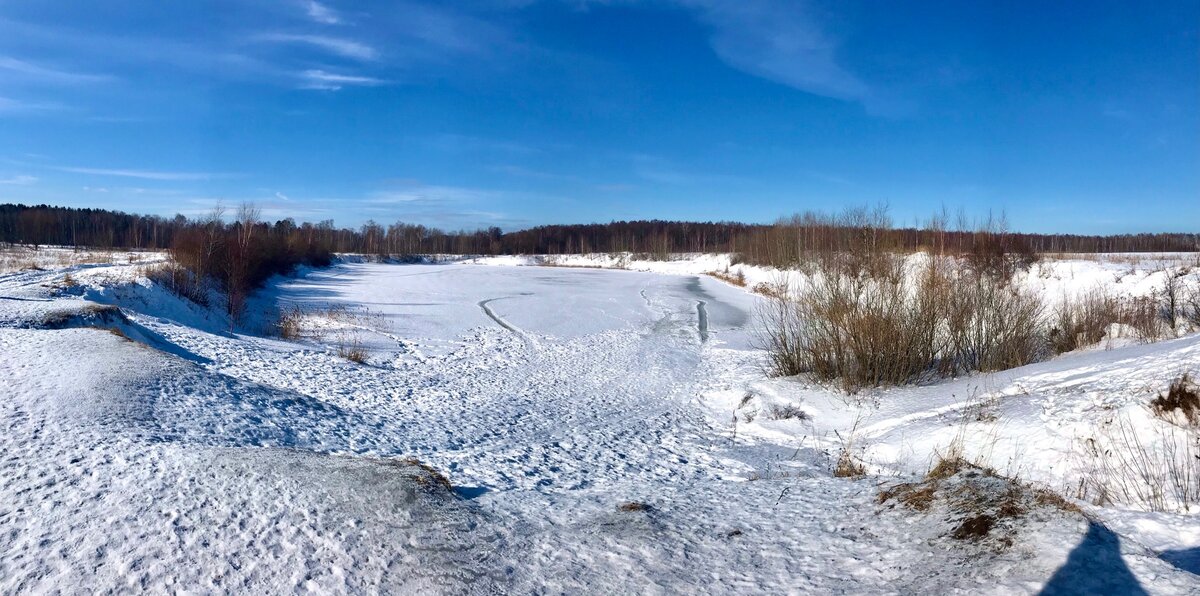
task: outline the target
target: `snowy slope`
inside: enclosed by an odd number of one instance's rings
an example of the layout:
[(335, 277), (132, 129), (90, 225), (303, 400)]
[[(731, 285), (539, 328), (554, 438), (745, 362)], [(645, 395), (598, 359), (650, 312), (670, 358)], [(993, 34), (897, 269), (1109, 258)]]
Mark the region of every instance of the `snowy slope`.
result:
[[(1003, 407), (1048, 411), (1047, 419), (1029, 417), (1040, 451), (1053, 449), (1085, 415), (1062, 418), (1091, 394), (1114, 393), (1187, 367), (1198, 357), (1194, 338), (1060, 359), (992, 380), (970, 379), (879, 396), (880, 407), (848, 406), (830, 392), (792, 380), (764, 380), (752, 338), (754, 295), (701, 274), (704, 262), (657, 273), (495, 265), (517, 264), (515, 259), (473, 263), (397, 265), (347, 262), (273, 284), (253, 304), (258, 329), (276, 308), (302, 306), (308, 333), (295, 342), (223, 333), (227, 323), (146, 282), (130, 264), (71, 269), (77, 286), (59, 287), (64, 271), (0, 274), (0, 448), (0, 592), (140, 590), (495, 593), (953, 592), (1026, 594), (1049, 584), (1122, 592), (1136, 583), (1152, 593), (1195, 593), (1200, 579), (1183, 569), (1198, 536), (1190, 517), (1088, 509), (1110, 532), (1078, 515), (1045, 508), (1028, 516), (1012, 548), (954, 540), (945, 517), (877, 504), (877, 492), (895, 481), (884, 475), (849, 481), (830, 476), (832, 433), (857, 425), (864, 438), (860, 455), (883, 473), (920, 472), (922, 454), (936, 444), (971, 383), (1034, 389)], [(67, 329), (47, 329), (48, 313), (86, 313), (98, 303), (121, 306), (123, 319), (72, 319)], [(734, 417), (788, 403), (807, 412), (811, 420)], [(360, 366), (337, 355), (338, 342), (365, 345), (368, 361)], [(427, 470), (405, 458), (415, 458), (448, 476), (456, 490), (443, 491)], [(92, 328), (115, 326), (134, 341)]]

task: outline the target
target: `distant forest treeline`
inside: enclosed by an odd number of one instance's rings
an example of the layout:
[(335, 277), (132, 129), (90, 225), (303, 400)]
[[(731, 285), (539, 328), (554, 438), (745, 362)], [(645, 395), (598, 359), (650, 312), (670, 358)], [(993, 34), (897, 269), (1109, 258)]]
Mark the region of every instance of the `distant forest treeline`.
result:
[[(952, 254), (971, 254), (1000, 236), (1008, 249), (1036, 253), (1167, 252), (1200, 250), (1200, 233), (1156, 233), (1110, 235), (1034, 234), (1008, 232), (1001, 220), (970, 226), (961, 218), (953, 230), (947, 216), (934, 217), (923, 227), (896, 228), (876, 211), (861, 209), (834, 216), (811, 213), (781, 219), (772, 225), (729, 222), (621, 221), (603, 224), (551, 225), (504, 233), (498, 228), (451, 232), (419, 225), (366, 223), (357, 229), (337, 228), (332, 221), (297, 223), (288, 217), (273, 223), (254, 221), (254, 236), (282, 240), (306, 253), (343, 252), (390, 255), (429, 254), (542, 254), (631, 252), (658, 255), (680, 252), (738, 252), (747, 262), (785, 266), (802, 259), (805, 253), (838, 250), (860, 240), (864, 229), (870, 230), (871, 242), (894, 251), (934, 250)], [(0, 204), (0, 242), (114, 248), (169, 249), (199, 229), (220, 225), (231, 229), (248, 224), (203, 218), (145, 216), (98, 209)]]

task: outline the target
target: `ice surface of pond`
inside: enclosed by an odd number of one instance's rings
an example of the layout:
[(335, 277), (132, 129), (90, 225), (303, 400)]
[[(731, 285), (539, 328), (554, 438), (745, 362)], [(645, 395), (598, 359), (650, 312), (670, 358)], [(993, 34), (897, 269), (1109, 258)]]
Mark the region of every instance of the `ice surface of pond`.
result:
[[(707, 314), (707, 337), (723, 347), (742, 349), (750, 347), (754, 296), (710, 278), (697, 276), (667, 276), (641, 272), (551, 267), (505, 267), (458, 264), (434, 265), (407, 265), (348, 263), (285, 282), (278, 287), (280, 303), (306, 306), (335, 305), (365, 308), (387, 320), (389, 333), (405, 338), (444, 341), (454, 340), (476, 326), (498, 325), (537, 337), (569, 339), (617, 329), (644, 328), (663, 331), (689, 328), (699, 338), (701, 334), (700, 303)], [(373, 348), (386, 349), (387, 339), (376, 336), (370, 340)]]

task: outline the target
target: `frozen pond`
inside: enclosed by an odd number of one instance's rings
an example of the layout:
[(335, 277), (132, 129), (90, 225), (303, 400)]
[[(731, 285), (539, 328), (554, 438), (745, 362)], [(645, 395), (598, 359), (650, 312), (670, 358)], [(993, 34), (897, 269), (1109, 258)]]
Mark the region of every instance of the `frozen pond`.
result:
[[(351, 263), (312, 273), (279, 285), (280, 304), (335, 305), (364, 309), (387, 321), (388, 332), (397, 336), (434, 343), (454, 340), (477, 326), (498, 325), (516, 333), (550, 339), (569, 339), (614, 330), (645, 329), (669, 332), (688, 330), (700, 340), (711, 340), (726, 348), (744, 349), (750, 346), (754, 296), (705, 276), (667, 276), (642, 272), (556, 267), (447, 265), (407, 265)], [(371, 347), (385, 350), (387, 341), (375, 336)]]

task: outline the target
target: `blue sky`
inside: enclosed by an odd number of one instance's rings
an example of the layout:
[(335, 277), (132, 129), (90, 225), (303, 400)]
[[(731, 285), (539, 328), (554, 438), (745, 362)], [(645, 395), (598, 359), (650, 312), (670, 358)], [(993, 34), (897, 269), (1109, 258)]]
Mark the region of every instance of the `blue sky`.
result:
[(342, 225), (402, 220), (453, 229), (644, 218), (765, 221), (793, 212), (886, 201), (898, 223), (910, 223), (944, 206), (974, 214), (1004, 210), (1017, 230), (1070, 232), (1195, 231), (1200, 227), (1200, 2), (995, 3), (742, 0), (370, 2), (322, 0), (171, 2), (122, 0), (62, 3), (8, 0), (0, 4), (0, 201), (103, 207), (146, 213), (194, 215), (218, 203), (256, 202), (267, 218), (332, 219)]

